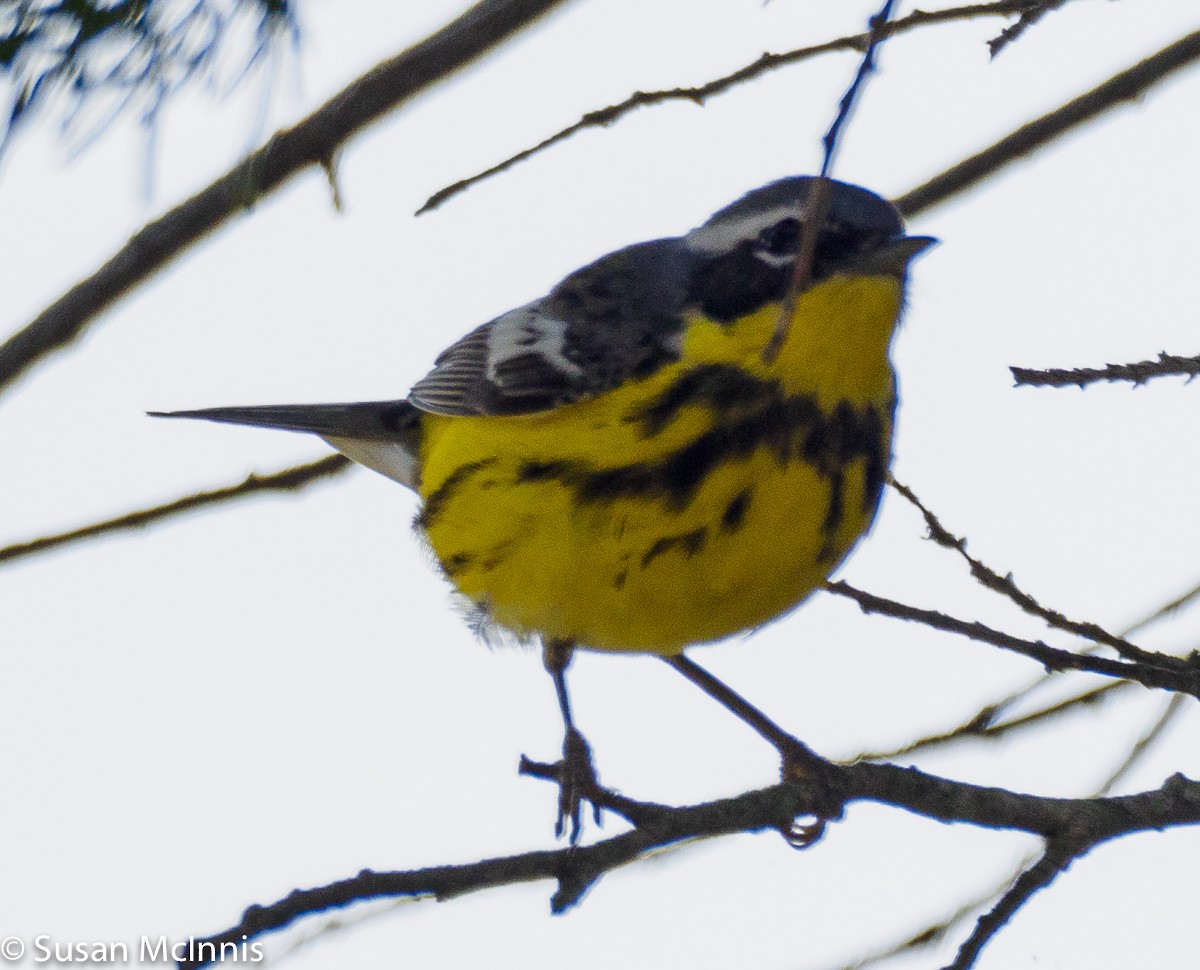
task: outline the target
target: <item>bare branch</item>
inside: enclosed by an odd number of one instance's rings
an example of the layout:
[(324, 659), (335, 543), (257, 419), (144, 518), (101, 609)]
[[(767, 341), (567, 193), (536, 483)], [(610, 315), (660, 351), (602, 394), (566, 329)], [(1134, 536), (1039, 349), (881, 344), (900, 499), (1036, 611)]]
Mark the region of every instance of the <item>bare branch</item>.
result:
[[(138, 232), (110, 261), (63, 296), (0, 347), (0, 390), (9, 385), (40, 358), (74, 340), (99, 314), (195, 242), (308, 165), (324, 166), (355, 132), (427, 86), (473, 60), (512, 33), (564, 0), (485, 0), (435, 36), (369, 72), (295, 127), (275, 135), (268, 143), (207, 188)], [(910, 216), (957, 194), (999, 168), (1119, 102), (1135, 98), (1172, 73), (1200, 57), (1200, 32), (1195, 32), (1095, 89), (899, 198), (896, 203)], [(767, 69), (775, 58), (801, 59), (835, 49), (861, 49), (862, 35), (783, 55), (767, 55), (753, 65), (705, 87), (631, 97), (625, 111), (657, 99), (703, 100), (709, 87), (725, 88)], [(1032, 0), (1004, 0), (938, 12), (917, 12), (891, 25), (893, 31), (970, 16), (1022, 12)], [(619, 106), (588, 116), (588, 124), (608, 124), (621, 112)]]
[(1190, 379), (1200, 374), (1200, 357), (1182, 357), (1160, 352), (1157, 360), (1149, 360), (1126, 364), (1108, 364), (1101, 368), (1061, 369), (1057, 368), (1038, 370), (1014, 366), (1010, 368), (1017, 386), (1076, 386), (1080, 388), (1099, 381), (1127, 381), (1140, 385), (1153, 378), (1167, 376), (1186, 376)]
[(1153, 653), (1154, 662), (1130, 662), (1074, 653), (1049, 646), (1043, 642), (1026, 640), (992, 629), (981, 623), (965, 621), (936, 611), (917, 608), (859, 590), (842, 581), (825, 583), (826, 591), (854, 600), (864, 612), (885, 615), (921, 623), (932, 628), (955, 633), (1027, 656), (1053, 671), (1075, 670), (1131, 680), (1148, 687), (1175, 691), (1200, 696), (1200, 670), (1189, 660)]
[(868, 77), (876, 71), (875, 55), (879, 46), (889, 34), (890, 19), (895, 0), (884, 0), (881, 8), (869, 21), (863, 55), (853, 81), (841, 99), (835, 118), (823, 139), (824, 153), (821, 176), (826, 177), (831, 174), (834, 157), (840, 144), (840, 136), (852, 113), (859, 95)]
[(1149, 614), (1130, 626), (1124, 631), (1127, 635), (1150, 625), (1193, 603), (1200, 595), (1200, 584), (1197, 584), (1187, 591), (1162, 605)]
[[(1033, 691), (1044, 685), (1054, 674), (1045, 673), (1025, 686), (981, 708), (969, 718), (954, 728), (924, 737), (888, 751), (862, 752), (854, 759), (889, 760), (918, 753), (924, 750), (961, 739), (993, 740), (1009, 733), (1054, 717), (1074, 708), (1107, 700), (1111, 693), (1133, 686), (1131, 681), (1110, 682), (1010, 720), (1002, 720), (1015, 706), (1029, 698)], [(1185, 593), (1156, 608), (1121, 631), (1122, 638), (1143, 629), (1200, 596), (1200, 584)], [(1120, 769), (1107, 785), (1095, 794), (1102, 794), (1117, 780), (1124, 769)]]
[(378, 873), (366, 870), (353, 877), (318, 889), (298, 890), (271, 906), (247, 908), (239, 925), (208, 940), (196, 942), (197, 959), (180, 962), (180, 968), (198, 967), (208, 962), (200, 950), (204, 943), (242, 942), (244, 936), (253, 937), (283, 927), (304, 916), (368, 899), (431, 896), (441, 901), (482, 889), (552, 878), (559, 884), (551, 903), (554, 912), (561, 912), (578, 902), (585, 890), (605, 873), (662, 848), (689, 839), (779, 827), (803, 811), (794, 785), (775, 787), (701, 805), (671, 809), (669, 818), (589, 846), (575, 846), (553, 851), (539, 851), (463, 865), (434, 867), (420, 870)]
[(1010, 886), (1021, 870), (1033, 863), (1037, 856), (1031, 855), (1021, 860), (1017, 868), (991, 887), (960, 904), (956, 909), (918, 932), (906, 940), (893, 944), (874, 953), (865, 955), (844, 970), (864, 970), (904, 953), (924, 948), (938, 943), (956, 926), (985, 905), (995, 900)]
[[(910, 756), (956, 740), (973, 739), (988, 741), (998, 740), (1013, 732), (1054, 718), (1077, 707), (1099, 703), (1108, 699), (1115, 692), (1132, 686), (1130, 681), (1121, 680), (1107, 683), (1013, 719), (998, 722), (1001, 713), (1016, 701), (1024, 698), (1029, 692), (1028, 687), (1001, 701), (983, 708), (970, 718), (954, 728), (944, 732), (927, 736), (890, 750), (860, 753), (857, 758), (881, 761)], [(1039, 678), (1038, 684), (1045, 681)]]
[(1187, 698), (1182, 694), (1174, 694), (1168, 700), (1159, 716), (1149, 728), (1143, 732), (1130, 747), (1125, 757), (1111, 771), (1105, 782), (1096, 790), (1095, 795), (1106, 795), (1141, 761), (1145, 754), (1184, 710)]
[(1086, 853), (1096, 843), (1063, 838), (1050, 840), (1040, 860), (1023, 872), (989, 912), (980, 917), (973, 932), (960, 948), (954, 960), (944, 970), (970, 970), (983, 948), (1034, 894), (1047, 886), (1077, 858)]
[(118, 531), (140, 528), (167, 517), (262, 492), (298, 490), (320, 479), (341, 473), (351, 466), (350, 460), (339, 454), (334, 454), (314, 462), (265, 475), (252, 474), (239, 484), (186, 496), (168, 503), (137, 511), (70, 531), (0, 548), (0, 565), (26, 556), (46, 551), (73, 542), (94, 538)]
[(439, 32), (369, 71), (292, 128), (282, 131), (214, 183), (136, 233), (110, 261), (74, 287), (0, 347), (0, 390), (7, 386), (39, 359), (74, 340), (96, 316), (193, 244), (309, 166), (324, 166), (355, 133), (433, 84), (455, 73), (565, 0), (483, 0)]
[(988, 43), (990, 54), (994, 58), (1006, 47), (1018, 39), (1030, 27), (1042, 19), (1045, 14), (1065, 6), (1069, 0), (1041, 0), (1036, 5), (1021, 14), (1017, 22), (1003, 29), (999, 35)]
[(794, 316), (798, 297), (809, 288), (816, 254), (817, 242), (821, 235), (829, 202), (833, 162), (840, 143), (842, 133), (868, 77), (876, 70), (875, 53), (885, 36), (895, 0), (884, 0), (882, 7), (868, 22), (867, 42), (857, 72), (841, 100), (834, 118), (823, 139), (824, 155), (819, 177), (814, 181), (806, 203), (805, 223), (809, 228), (802, 235), (791, 278), (773, 333), (762, 353), (763, 363), (772, 364), (786, 340)]
[[(222, 943), (236, 944), (282, 928), (303, 917), (368, 899), (429, 896), (441, 901), (487, 888), (540, 880), (555, 880), (559, 886), (550, 903), (557, 913), (577, 903), (586, 889), (609, 871), (681, 842), (730, 834), (782, 828), (817, 799), (829, 796), (800, 780), (725, 799), (687, 807), (654, 806), (653, 822), (594, 844), (410, 871), (376, 872), (367, 869), (353, 877), (319, 888), (295, 891), (272, 905), (248, 907), (238, 925), (205, 940), (195, 940), (181, 968), (193, 968), (212, 962)], [(1047, 798), (962, 783), (907, 768), (863, 762), (847, 765), (829, 765), (829, 776), (843, 802), (867, 800), (888, 804), (937, 820), (1028, 832), (1048, 838), (1056, 851), (1071, 858), (1104, 841), (1127, 833), (1200, 823), (1200, 784), (1175, 775), (1158, 790), (1114, 798), (1088, 799)], [(1028, 877), (1024, 899), (1060, 871), (1059, 855), (1050, 855), (1051, 862), (1040, 870), (1041, 884)]]
[[(980, 918), (974, 931), (961, 947), (954, 961), (946, 970), (966, 970), (973, 965), (984, 945), (1002, 929), (1022, 905), (1038, 891), (1048, 885), (1076, 859), (1082, 856), (1097, 844), (1084, 833), (1070, 831), (1049, 840), (1042, 858), (1019, 875), (990, 911)], [(1185, 696), (1177, 693), (1170, 698), (1159, 717), (1130, 747), (1125, 756), (1113, 770), (1104, 784), (1095, 792), (1093, 797), (1103, 796), (1135, 765), (1141, 760), (1149, 748), (1184, 708)], [(954, 918), (961, 918), (965, 910), (960, 909)]]
[[(417, 211), (418, 215), (431, 211), (475, 184), (501, 173), (586, 129), (608, 127), (623, 117), (643, 107), (679, 101), (702, 105), (710, 98), (719, 95), (777, 69), (828, 53), (840, 51), (865, 52), (870, 34), (857, 34), (778, 54), (766, 53), (755, 61), (731, 73), (702, 85), (646, 92), (638, 91), (619, 103), (587, 113), (577, 121), (533, 146), (520, 152), (483, 171), (445, 187), (432, 195)], [(1010, 16), (1023, 13), (1041, 0), (997, 0), (997, 2), (971, 4), (939, 11), (915, 11), (908, 16), (889, 23), (880, 33), (882, 39), (920, 27), (987, 16)]]
[(985, 587), (1006, 597), (1025, 612), (1043, 620), (1052, 627), (1113, 648), (1126, 659), (1153, 664), (1159, 655), (1136, 646), (1124, 638), (1110, 633), (1094, 623), (1073, 620), (1054, 610), (1044, 607), (1029, 594), (1018, 587), (1011, 574), (1002, 577), (966, 551), (966, 540), (950, 533), (935, 516), (908, 487), (892, 478), (890, 483), (896, 491), (917, 508), (925, 518), (930, 538), (939, 545), (956, 552), (968, 563), (972, 576)]
[[(864, 970), (897, 955), (939, 942), (954, 927), (985, 904), (1000, 897), (1034, 861), (1035, 856), (1028, 856), (1020, 861), (995, 887), (960, 905), (954, 910), (909, 938), (861, 958), (846, 970)], [(1133, 742), (1102, 785), (1092, 791), (1090, 797), (1107, 795), (1130, 769), (1141, 761), (1147, 751), (1184, 709), (1186, 698), (1180, 693), (1171, 696), (1158, 718), (1142, 735)], [(1057, 710), (1049, 708), (995, 729), (997, 733), (1020, 722), (1057, 713), (1099, 696), (1130, 686), (1128, 680), (1104, 685), (1086, 695), (1080, 695), (1055, 706)], [(907, 753), (918, 747), (914, 745), (898, 753)], [(1017, 698), (1028, 692), (1022, 691), (1012, 697)], [(951, 739), (955, 735), (947, 734), (944, 739)]]
[(986, 177), (1121, 103), (1136, 101), (1152, 87), (1200, 58), (1200, 31), (1195, 31), (1059, 108), (1023, 126), (985, 150), (967, 159), (894, 200), (901, 212), (910, 217), (935, 206), (975, 185)]

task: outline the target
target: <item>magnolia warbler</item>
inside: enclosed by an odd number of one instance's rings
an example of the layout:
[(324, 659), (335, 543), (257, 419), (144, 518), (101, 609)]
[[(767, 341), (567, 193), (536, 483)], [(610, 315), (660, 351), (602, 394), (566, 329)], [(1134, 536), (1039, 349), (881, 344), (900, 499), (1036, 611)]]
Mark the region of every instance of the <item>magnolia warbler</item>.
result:
[[(888, 352), (904, 302), (908, 263), (935, 240), (907, 234), (893, 205), (861, 187), (825, 180), (821, 207), (813, 177), (790, 177), (752, 191), (685, 235), (630, 245), (570, 274), (547, 295), (485, 323), (448, 348), (404, 400), (379, 402), (220, 408), (174, 412), (169, 415), (314, 433), (352, 459), (414, 489), (423, 501), (416, 523), (448, 578), (487, 620), (524, 638), (540, 637), (557, 690), (566, 730), (558, 829), (568, 816), (578, 834), (579, 791), (595, 780), (586, 745), (573, 725), (564, 679), (572, 649), (649, 652), (676, 659), (684, 648), (759, 626), (798, 605), (825, 580), (872, 523), (888, 471), (897, 390)], [(812, 209), (823, 215), (802, 293), (789, 293)]]

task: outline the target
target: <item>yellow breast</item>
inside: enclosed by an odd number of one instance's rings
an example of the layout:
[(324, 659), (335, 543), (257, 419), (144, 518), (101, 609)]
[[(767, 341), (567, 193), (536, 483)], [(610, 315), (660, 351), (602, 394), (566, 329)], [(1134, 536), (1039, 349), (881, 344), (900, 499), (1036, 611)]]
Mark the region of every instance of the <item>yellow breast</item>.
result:
[(695, 316), (685, 329), (680, 360), (592, 399), (530, 415), (473, 417), (425, 415), (423, 428), (420, 524), (451, 582), (500, 624), (520, 634), (571, 640), (586, 648), (675, 654), (689, 644), (714, 640), (764, 623), (798, 604), (822, 582), (871, 524), (889, 460), (895, 387), (887, 352), (903, 298), (899, 279), (834, 277), (802, 294), (778, 356), (768, 365), (761, 356), (782, 311), (777, 303), (728, 325)]

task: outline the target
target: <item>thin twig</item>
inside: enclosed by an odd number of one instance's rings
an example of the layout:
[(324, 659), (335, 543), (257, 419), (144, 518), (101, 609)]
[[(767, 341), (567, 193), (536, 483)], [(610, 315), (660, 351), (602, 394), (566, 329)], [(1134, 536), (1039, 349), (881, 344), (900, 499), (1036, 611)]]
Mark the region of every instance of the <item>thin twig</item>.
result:
[[(913, 755), (927, 749), (965, 738), (995, 740), (1011, 732), (1045, 721), (1082, 705), (1094, 703), (1131, 684), (1128, 680), (1105, 684), (1008, 721), (996, 723), (1005, 713), (1048, 679), (1048, 674), (1003, 699), (983, 707), (970, 718), (953, 729), (924, 737), (891, 750), (862, 753), (858, 757), (876, 760), (886, 760)], [(890, 484), (923, 514), (932, 540), (961, 554), (984, 585), (1002, 592), (1024, 609), (1060, 628), (1115, 647), (1119, 643), (1132, 647), (1123, 636), (1143, 627), (1200, 594), (1200, 585), (1129, 626), (1122, 636), (1111, 635), (1093, 624), (1078, 624), (1042, 607), (1013, 583), (1011, 576), (1003, 578), (967, 553), (965, 540), (951, 534), (909, 488), (893, 479)], [(1168, 703), (1162, 717), (1132, 749), (1098, 793), (1107, 792), (1133, 765), (1183, 707), (1183, 695), (1176, 695)], [(1165, 655), (1149, 654), (1151, 660)]]
[(1029, 594), (1018, 587), (1011, 574), (1003, 577), (966, 551), (966, 540), (949, 532), (930, 509), (920, 500), (910, 488), (892, 478), (890, 482), (893, 488), (920, 511), (925, 519), (930, 538), (936, 543), (959, 554), (969, 566), (972, 576), (985, 587), (1004, 596), (1024, 611), (1043, 620), (1050, 626), (1112, 648), (1127, 659), (1145, 663), (1155, 663), (1161, 655), (1138, 647), (1124, 638), (1110, 633), (1095, 623), (1072, 620), (1061, 613), (1043, 606)]
[(773, 333), (762, 353), (763, 363), (772, 364), (786, 340), (795, 313), (798, 297), (808, 289), (812, 281), (817, 245), (823, 231), (831, 190), (830, 176), (842, 133), (868, 77), (876, 70), (875, 53), (884, 38), (895, 0), (886, 0), (877, 14), (869, 20), (869, 28), (864, 52), (853, 80), (841, 99), (833, 120), (823, 139), (824, 153), (820, 173), (813, 183), (805, 206), (804, 227), (789, 287), (785, 295)]
[(807, 201), (804, 222), (808, 228), (802, 233), (791, 282), (780, 308), (775, 328), (762, 353), (762, 361), (769, 366), (773, 364), (786, 339), (790, 324), (795, 316), (797, 299), (810, 286), (818, 239), (823, 229), (831, 191), (831, 184), (823, 169), (822, 174), (814, 180)]
[(1008, 872), (1002, 880), (998, 880), (987, 890), (977, 894), (943, 917), (937, 923), (932, 923), (906, 940), (896, 943), (862, 957), (842, 970), (865, 970), (905, 953), (929, 947), (941, 941), (948, 933), (969, 916), (995, 900), (1010, 886), (1023, 869), (1035, 862), (1037, 855), (1029, 855), (1021, 860), (1015, 870)]
[[(427, 47), (423, 44), (370, 72), (297, 126), (273, 137), (267, 144), (200, 193), (138, 232), (107, 264), (74, 287), (0, 347), (0, 390), (9, 385), (39, 359), (75, 340), (98, 315), (203, 236), (307, 166), (325, 164), (355, 131), (414, 93), (389, 91), (389, 69)], [(1121, 101), (1136, 99), (1155, 84), (1200, 57), (1200, 35), (1197, 31), (1061, 109), (1025, 126), (995, 145), (925, 183), (896, 200), (908, 217), (948, 199), (1018, 158)], [(893, 24), (894, 30), (974, 16), (1018, 13), (1029, 6), (1029, 0), (1007, 0), (937, 12), (918, 12)], [(539, 12), (565, 0), (488, 0), (479, 7), (536, 8)], [(810, 57), (828, 50), (861, 50), (862, 36), (795, 52)], [(424, 59), (421, 70), (440, 69), (446, 74), (457, 65), (452, 57), (432, 66)], [(699, 88), (668, 93), (691, 100), (702, 99)], [(521, 25), (508, 22), (499, 25), (511, 33)], [(725, 86), (742, 79), (731, 75)], [(472, 17), (476, 7), (455, 24)], [(474, 38), (498, 42), (501, 37)], [(428, 78), (430, 84), (443, 74)]]
[[(983, 905), (999, 898), (1003, 892), (1017, 880), (1022, 871), (1034, 863), (1036, 856), (1028, 856), (1021, 860), (990, 890), (961, 905), (954, 911), (907, 939), (865, 956), (844, 970), (863, 970), (903, 953), (927, 946), (943, 939), (950, 930)], [(1092, 791), (1087, 797), (1094, 798), (1107, 795), (1129, 770), (1143, 759), (1147, 751), (1185, 708), (1185, 695), (1177, 694), (1171, 697), (1153, 725), (1131, 744), (1121, 759), (1113, 768), (1104, 783)], [(1127, 681), (1105, 685), (1089, 694), (1094, 696), (1130, 686)], [(1062, 709), (1082, 702), (1086, 695), (1081, 695), (1058, 706)]]
[(1033, 8), (1022, 13), (1015, 23), (1003, 29), (997, 37), (988, 42), (989, 53), (994, 58), (1006, 47), (1017, 40), (1029, 28), (1039, 21), (1048, 13), (1064, 6), (1069, 0), (1041, 0)]
[(252, 474), (240, 483), (205, 492), (195, 493), (161, 505), (133, 512), (67, 532), (46, 536), (0, 548), (0, 565), (26, 556), (47, 551), (63, 545), (120, 531), (140, 528), (167, 517), (259, 493), (298, 490), (318, 480), (343, 472), (351, 466), (350, 460), (338, 453), (308, 464), (293, 467), (271, 474)]
[(1200, 597), (1200, 583), (1190, 589), (1157, 608), (1154, 611), (1133, 624), (1124, 631), (1126, 635), (1136, 632), (1166, 617), (1182, 608), (1191, 604)]
[(437, 33), (367, 72), (298, 124), (273, 136), (269, 141), (212, 184), (136, 233), (111, 260), (60, 298), (0, 347), (0, 390), (9, 385), (39, 359), (73, 341), (95, 317), (183, 251), (309, 166), (325, 166), (355, 133), (435, 83), (463, 68), (566, 0), (483, 0)]
[(1075, 386), (1081, 388), (1089, 384), (1101, 381), (1127, 381), (1139, 386), (1154, 378), (1168, 376), (1186, 376), (1189, 380), (1200, 374), (1200, 357), (1182, 357), (1160, 352), (1157, 360), (1149, 360), (1126, 364), (1108, 364), (1101, 368), (1088, 368), (1068, 369), (1054, 368), (1041, 370), (1014, 366), (1010, 368), (1017, 386)]
[[(1001, 721), (1009, 711), (1029, 698), (1032, 693), (1044, 685), (1053, 677), (1053, 673), (1044, 673), (1023, 687), (982, 707), (973, 715), (955, 728), (924, 737), (892, 750), (860, 753), (857, 758), (887, 760), (914, 754), (926, 749), (965, 738), (990, 740), (1065, 712), (1078, 706), (1092, 704), (1106, 699), (1109, 693), (1133, 686), (1131, 681), (1110, 682), (1009, 721)], [(1125, 637), (1144, 629), (1165, 616), (1200, 597), (1200, 585), (1196, 585), (1185, 593), (1158, 607), (1125, 627), (1118, 635)]]
[[(1011, 918), (1014, 913), (1036, 892), (1047, 885), (1074, 861), (1093, 847), (1095, 842), (1067, 835), (1053, 838), (1048, 843), (1045, 854), (1039, 862), (1017, 877), (1011, 888), (979, 921), (975, 930), (961, 948), (955, 961), (947, 970), (965, 970), (973, 964), (982, 948)], [(1129, 748), (1124, 757), (1111, 771), (1105, 782), (1091, 794), (1092, 798), (1104, 797), (1142, 759), (1147, 751), (1184, 709), (1186, 697), (1176, 693), (1168, 701), (1158, 718)]]
[[(857, 34), (778, 54), (768, 53), (729, 74), (698, 86), (644, 92), (638, 91), (619, 103), (589, 112), (573, 123), (533, 146), (515, 154), (485, 170), (447, 186), (432, 195), (417, 211), (418, 215), (432, 210), (479, 182), (501, 173), (586, 129), (608, 127), (626, 115), (644, 107), (679, 101), (702, 105), (710, 98), (724, 93), (774, 70), (831, 52), (846, 51), (863, 52), (869, 41), (869, 34)], [(1025, 12), (1041, 0), (997, 0), (999, 2), (971, 4), (939, 11), (917, 11), (888, 25), (882, 36), (889, 37), (925, 26), (988, 16), (1010, 16)]]
[(825, 178), (831, 174), (835, 155), (840, 143), (841, 134), (851, 115), (868, 77), (876, 71), (875, 56), (879, 46), (890, 33), (889, 28), (891, 14), (896, 0), (884, 0), (882, 7), (869, 21), (865, 49), (855, 76), (841, 100), (833, 122), (823, 138), (824, 154), (820, 175)]
[(1096, 843), (1057, 838), (1049, 840), (1042, 857), (1020, 875), (1012, 886), (987, 913), (980, 917), (973, 932), (961, 946), (955, 958), (944, 970), (970, 970), (983, 948), (1033, 895), (1047, 886), (1077, 858), (1087, 852)]
[[(890, 750), (861, 753), (858, 757), (879, 760), (910, 756), (924, 750), (965, 738), (995, 740), (1009, 733), (1047, 720), (1081, 705), (1095, 703), (1114, 691), (1130, 686), (1130, 680), (1105, 684), (1008, 721), (998, 721), (1012, 707), (1026, 699), (1032, 691), (1044, 684), (1051, 675), (1046, 673), (1027, 686), (982, 708), (955, 728), (921, 738)], [(923, 514), (932, 539), (945, 547), (960, 553), (971, 566), (973, 573), (987, 586), (1003, 593), (1024, 609), (1060, 628), (1112, 646), (1120, 643), (1132, 647), (1124, 638), (1200, 595), (1200, 585), (1130, 625), (1121, 635), (1111, 635), (1091, 623), (1078, 624), (1042, 607), (1016, 586), (1011, 577), (1000, 577), (994, 571), (966, 553), (966, 541), (947, 531), (936, 515), (923, 504), (910, 488), (892, 479), (889, 483)], [(1164, 655), (1148, 654), (1150, 660)]]
[(1029, 657), (1052, 671), (1074, 670), (1130, 680), (1147, 687), (1175, 691), (1200, 696), (1200, 677), (1194, 664), (1166, 655), (1155, 654), (1155, 663), (1131, 662), (1075, 653), (1050, 646), (1041, 641), (1026, 640), (992, 629), (981, 623), (962, 620), (937, 611), (914, 607), (859, 590), (842, 581), (825, 583), (827, 591), (855, 600), (864, 612), (880, 614), (917, 622), (932, 628), (954, 633)]
[(1104, 783), (1095, 791), (1094, 795), (1101, 796), (1109, 794), (1142, 759), (1150, 748), (1185, 709), (1187, 698), (1184, 694), (1174, 694), (1168, 700), (1158, 718), (1131, 746), (1123, 760), (1113, 768)]
[[(1015, 718), (997, 723), (1001, 711), (1027, 695), (1029, 688), (1016, 692), (997, 704), (984, 707), (969, 719), (951, 730), (924, 737), (888, 751), (863, 752), (855, 757), (877, 761), (892, 760), (913, 755), (957, 740), (970, 739), (989, 741), (996, 741), (1015, 731), (1032, 726), (1079, 707), (1107, 700), (1112, 693), (1132, 686), (1130, 681), (1121, 680), (1107, 683)], [(1046, 681), (1044, 677), (1038, 679), (1034, 686), (1038, 686)]]
[(1021, 127), (983, 151), (961, 162), (894, 200), (901, 212), (910, 217), (944, 202), (1039, 148), (1121, 103), (1135, 102), (1152, 87), (1200, 58), (1200, 31), (1195, 31), (1059, 108)]

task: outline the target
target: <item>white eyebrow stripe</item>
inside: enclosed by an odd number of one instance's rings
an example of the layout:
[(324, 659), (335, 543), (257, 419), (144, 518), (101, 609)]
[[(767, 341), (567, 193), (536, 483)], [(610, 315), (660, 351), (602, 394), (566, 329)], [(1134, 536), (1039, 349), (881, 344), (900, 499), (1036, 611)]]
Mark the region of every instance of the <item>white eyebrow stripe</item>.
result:
[(730, 251), (738, 242), (755, 238), (761, 231), (787, 218), (803, 219), (803, 209), (795, 205), (780, 206), (734, 218), (717, 217), (688, 233), (684, 238), (685, 243), (692, 251), (709, 255), (714, 255)]

